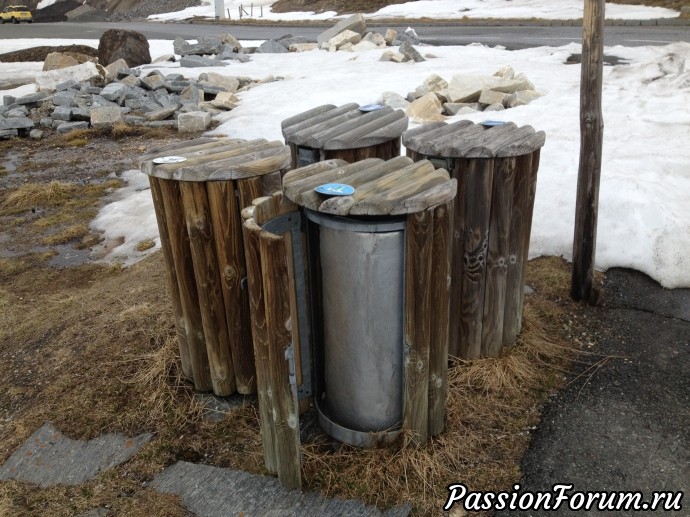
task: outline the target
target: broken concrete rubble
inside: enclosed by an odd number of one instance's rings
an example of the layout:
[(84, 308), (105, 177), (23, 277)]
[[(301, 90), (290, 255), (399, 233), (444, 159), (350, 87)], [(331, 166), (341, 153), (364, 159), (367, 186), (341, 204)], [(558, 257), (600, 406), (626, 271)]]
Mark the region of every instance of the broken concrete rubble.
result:
[[(470, 114), (482, 111), (499, 111), (527, 104), (542, 96), (524, 74), (516, 74), (511, 66), (505, 66), (491, 76), (467, 75), (455, 75), (449, 83), (438, 74), (433, 74), (412, 92), (407, 93), (407, 100), (398, 94), (391, 92), (383, 92), (383, 104), (397, 108), (404, 108), (409, 116), (417, 122), (441, 120), (446, 116)], [(401, 58), (390, 51), (386, 51), (381, 60), (393, 60)]]
[[(0, 110), (0, 138), (20, 136), (29, 136), (29, 131), (37, 125), (45, 129), (55, 129), (62, 133), (91, 126), (97, 129), (106, 129), (118, 124), (131, 124), (152, 127), (178, 127), (178, 115), (184, 113), (192, 116), (182, 118), (183, 122), (179, 131), (200, 131), (208, 128), (212, 117), (235, 108), (240, 103), (234, 92), (245, 90), (258, 84), (282, 79), (271, 76), (260, 81), (243, 76), (229, 76), (212, 72), (201, 73), (197, 79), (190, 79), (179, 73), (164, 74), (156, 70), (150, 71), (128, 67), (126, 62), (119, 61), (100, 74), (93, 63), (42, 73), (50, 75), (50, 84), (52, 88), (20, 97), (4, 96)], [(74, 78), (81, 76), (72, 69), (79, 69), (85, 65), (88, 69), (87, 77), (96, 70), (97, 78), (90, 77), (82, 81)], [(46, 81), (41, 77), (40, 84), (47, 85)], [(199, 56), (188, 57), (206, 59)]]

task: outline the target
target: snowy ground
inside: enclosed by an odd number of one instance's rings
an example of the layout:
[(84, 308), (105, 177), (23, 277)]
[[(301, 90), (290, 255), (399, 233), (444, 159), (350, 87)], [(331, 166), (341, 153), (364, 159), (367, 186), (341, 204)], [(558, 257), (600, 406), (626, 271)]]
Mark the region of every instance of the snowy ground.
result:
[[(565, 20), (583, 18), (583, 0), (562, 0), (547, 2), (540, 0), (420, 0), (385, 7), (375, 13), (364, 15), (368, 19), (405, 18), (423, 18), (452, 19), (471, 18), (524, 19), (534, 18)], [(332, 11), (318, 14), (310, 12), (272, 13), (270, 7), (276, 0), (225, 0), (225, 14), (229, 12), (232, 19), (239, 18), (239, 7), (243, 6), (247, 12), (243, 17), (262, 18), (266, 20), (324, 20), (336, 18), (337, 14)], [(610, 19), (645, 19), (677, 17), (679, 13), (671, 9), (634, 5), (606, 4), (606, 17)], [(161, 21), (186, 19), (196, 16), (213, 18), (215, 15), (214, 0), (203, 0), (203, 5), (189, 8), (178, 12), (153, 15), (148, 19)], [(251, 3), (255, 7), (250, 11)]]
[[(379, 61), (382, 49), (358, 53), (315, 51), (298, 54), (256, 54), (248, 64), (235, 63), (212, 71), (261, 78), (272, 75), (285, 78), (239, 94), (241, 102), (236, 109), (221, 116), (222, 124), (212, 133), (244, 138), (263, 138), (281, 140), (280, 122), (287, 117), (324, 103), (343, 104), (350, 101), (365, 104), (380, 102), (383, 91), (394, 91), (404, 96), (434, 72), (449, 81), (454, 74), (492, 74), (506, 64), (527, 75), (544, 96), (529, 105), (491, 114), (490, 118), (507, 120), (546, 131), (547, 139), (541, 155), (530, 256), (553, 255), (571, 256), (579, 149), (579, 66), (563, 64), (569, 54), (581, 51), (578, 44), (561, 47), (545, 47), (512, 51), (478, 45), (462, 47), (419, 47), (423, 53), (432, 52), (437, 58), (420, 63), (399, 64)], [(596, 267), (604, 269), (614, 266), (632, 267), (648, 274), (667, 287), (690, 287), (690, 82), (690, 71), (683, 71), (690, 56), (690, 43), (677, 43), (663, 47), (607, 48), (606, 52), (629, 60), (631, 64), (605, 68), (603, 99), (605, 128)], [(142, 255), (133, 248), (143, 237), (157, 237), (157, 228), (143, 174), (131, 172), (125, 176), (131, 182), (119, 201), (108, 205), (93, 224), (113, 237), (126, 236), (125, 242), (110, 258), (130, 262)], [(159, 68), (165, 73), (176, 71), (192, 77), (210, 69), (182, 69), (177, 62)], [(172, 42), (152, 42), (152, 56), (172, 51)], [(488, 117), (481, 113), (464, 117), (478, 122)]]

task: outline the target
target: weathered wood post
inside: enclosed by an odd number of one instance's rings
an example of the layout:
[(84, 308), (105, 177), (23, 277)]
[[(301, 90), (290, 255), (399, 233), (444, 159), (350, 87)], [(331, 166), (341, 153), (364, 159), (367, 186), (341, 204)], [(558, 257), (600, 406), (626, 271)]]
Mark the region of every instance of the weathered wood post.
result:
[(594, 286), (594, 278), (599, 192), (601, 169), (603, 137), (602, 95), (603, 53), (605, 10), (604, 0), (585, 0), (583, 26), (583, 36), (581, 68), (580, 117), (581, 137), (573, 250), (573, 263), (571, 296), (576, 300), (583, 300), (596, 304), (600, 296), (599, 289)]
[(430, 159), (436, 166), (446, 168), (458, 182), (458, 195), (454, 204), (452, 244), (452, 270), (450, 308), (451, 319), (449, 355), (470, 359), (485, 356), (498, 356), (503, 346), (514, 344), (521, 327), (525, 279), (540, 150), (545, 140), (545, 134), (527, 126), (518, 128), (515, 124), (485, 125), (460, 121), (449, 125), (442, 122), (425, 125), (405, 132), (402, 138), (408, 155), (415, 160)]
[(289, 164), (289, 148), (279, 142), (230, 140), (204, 138), (154, 149), (140, 159), (141, 171), (149, 176), (165, 260), (168, 270), (168, 280), (176, 321), (183, 373), (191, 378), (198, 391), (212, 391), (217, 395), (229, 395), (235, 391), (245, 394), (255, 392), (256, 378), (249, 309), (249, 297), (245, 282), (247, 277), (240, 206), (265, 193), (263, 185), (269, 185), (271, 176), (278, 176)]
[(402, 133), (408, 127), (408, 119), (402, 110), (395, 110), (389, 107), (361, 108), (356, 102), (341, 106), (325, 105), (317, 107), (284, 120), (281, 125), (286, 144), (291, 148), (293, 169), (324, 160), (341, 159), (351, 163), (370, 158), (390, 159), (400, 155), (400, 138)]

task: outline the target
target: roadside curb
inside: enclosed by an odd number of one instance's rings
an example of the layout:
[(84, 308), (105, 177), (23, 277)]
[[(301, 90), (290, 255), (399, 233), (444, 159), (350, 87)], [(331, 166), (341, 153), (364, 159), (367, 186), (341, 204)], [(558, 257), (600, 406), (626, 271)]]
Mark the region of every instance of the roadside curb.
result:
[[(430, 20), (426, 19), (407, 19), (394, 18), (390, 19), (379, 19), (367, 21), (367, 27), (387, 27), (401, 25), (406, 25), (419, 27), (432, 26), (439, 24), (446, 26), (470, 27), (477, 26), (517, 27), (564, 26), (582, 26), (582, 19), (566, 20), (512, 20), (490, 19), (473, 19), (469, 20), (447, 19)], [(320, 21), (303, 20), (283, 21), (265, 21), (253, 18), (241, 20), (213, 20), (200, 18), (180, 21), (166, 21), (160, 22), (152, 21), (152, 23), (176, 23), (210, 25), (218, 24), (234, 26), (238, 25), (275, 26), (286, 26), (331, 27), (338, 19)], [(630, 20), (624, 19), (605, 19), (605, 26), (690, 26), (690, 18), (661, 18), (657, 19)]]

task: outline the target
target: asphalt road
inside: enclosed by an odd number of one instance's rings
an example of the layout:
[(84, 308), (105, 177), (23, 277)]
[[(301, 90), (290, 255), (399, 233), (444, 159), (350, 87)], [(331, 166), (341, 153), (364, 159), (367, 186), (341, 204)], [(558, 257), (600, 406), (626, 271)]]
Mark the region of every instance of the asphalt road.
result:
[[(0, 39), (33, 38), (98, 39), (105, 30), (112, 28), (120, 28), (138, 31), (150, 39), (174, 39), (177, 35), (187, 39), (194, 39), (202, 35), (212, 35), (230, 32), (239, 39), (268, 39), (278, 37), (288, 33), (313, 38), (325, 29), (321, 27), (305, 26), (259, 26), (171, 23), (167, 24), (139, 22), (125, 23), (78, 23), (65, 22), (61, 23), (41, 23), (15, 25), (5, 24), (0, 27)], [(582, 27), (555, 26), (481, 26), (429, 24), (425, 25), (414, 24), (422, 42), (437, 45), (464, 45), (478, 42), (490, 46), (498, 45), (513, 49), (541, 46), (559, 46), (574, 42), (581, 42)], [(690, 42), (690, 26), (612, 26), (605, 29), (605, 46), (619, 45), (630, 46), (661, 45), (679, 41)], [(384, 32), (387, 26), (372, 26), (373, 31)], [(392, 26), (397, 29), (406, 28)]]

